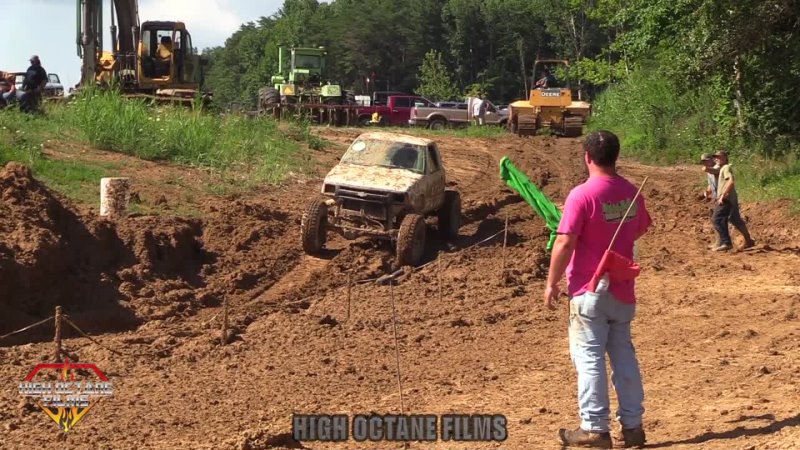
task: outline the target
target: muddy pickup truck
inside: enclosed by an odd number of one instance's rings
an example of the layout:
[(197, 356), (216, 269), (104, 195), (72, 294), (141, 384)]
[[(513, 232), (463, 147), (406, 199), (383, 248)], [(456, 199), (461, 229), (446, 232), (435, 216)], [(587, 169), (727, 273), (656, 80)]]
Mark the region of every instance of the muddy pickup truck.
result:
[[(469, 125), (469, 111), (466, 109), (442, 107), (414, 107), (411, 111), (408, 123), (410, 126), (423, 127), (436, 130), (448, 127), (456, 127)], [(487, 101), (487, 107), (485, 117), (485, 124), (490, 125), (497, 125), (505, 127), (508, 121), (508, 111), (499, 110), (495, 105)]]
[(461, 201), (459, 192), (446, 188), (445, 172), (436, 143), (427, 139), (395, 133), (371, 132), (362, 134), (354, 140), (339, 162), (325, 177), (321, 190), (321, 197), (314, 199), (305, 210), (301, 222), (301, 236), (303, 249), (310, 254), (319, 254), (325, 246), (328, 231), (333, 231), (348, 239), (364, 236), (393, 242), (396, 246), (396, 259), (400, 266), (420, 264), (425, 252), (426, 230), (426, 216), (437, 217), (437, 227), (443, 237), (451, 239), (457, 237), (461, 222)]

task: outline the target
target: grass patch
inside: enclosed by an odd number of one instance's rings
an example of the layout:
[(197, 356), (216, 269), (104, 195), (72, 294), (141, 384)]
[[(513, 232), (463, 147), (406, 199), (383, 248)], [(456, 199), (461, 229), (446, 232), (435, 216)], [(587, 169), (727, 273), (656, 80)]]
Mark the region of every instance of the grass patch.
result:
[(42, 117), (31, 116), (9, 109), (0, 113), (0, 166), (10, 161), (20, 162), (30, 167), (36, 177), (74, 201), (82, 203), (95, 203), (99, 195), (99, 179), (106, 176), (112, 176), (114, 168), (114, 164), (90, 163), (80, 161), (48, 158), (44, 153), (44, 149), (60, 131), (58, 124), (53, 123)]
[(47, 153), (48, 148), (59, 149), (63, 143), (88, 144), (98, 149), (117, 152), (152, 161), (167, 161), (201, 168), (213, 174), (220, 185), (202, 186), (206, 192), (242, 193), (264, 183), (278, 183), (291, 173), (302, 173), (310, 165), (311, 155), (307, 148), (321, 149), (328, 145), (326, 141), (313, 134), (309, 125), (302, 122), (279, 123), (270, 118), (214, 114), (180, 107), (151, 105), (142, 100), (125, 99), (112, 91), (88, 90), (72, 103), (47, 105), (45, 115), (27, 115), (13, 108), (0, 109), (0, 162), (17, 161), (29, 166), (35, 175), (52, 187), (80, 203), (95, 204), (99, 193), (99, 178), (106, 176), (117, 176), (121, 165)]
[(325, 142), (311, 133), (307, 124), (299, 123), (279, 124), (271, 118), (261, 117), (252, 118), (234, 115), (216, 115), (174, 106), (150, 106), (143, 100), (124, 99), (112, 91), (88, 91), (62, 112), (65, 121), (73, 125), (92, 146), (100, 149), (116, 151), (149, 160), (164, 160), (244, 175), (252, 183), (275, 183), (281, 181), (289, 171), (302, 169), (310, 158), (304, 151), (304, 144), (312, 148), (322, 148)]

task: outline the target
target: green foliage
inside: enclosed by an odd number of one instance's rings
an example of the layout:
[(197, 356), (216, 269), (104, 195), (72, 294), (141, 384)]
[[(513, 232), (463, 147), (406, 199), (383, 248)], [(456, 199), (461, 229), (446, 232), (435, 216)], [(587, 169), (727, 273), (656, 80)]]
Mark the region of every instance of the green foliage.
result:
[(253, 172), (258, 180), (273, 182), (280, 180), (290, 168), (298, 165), (302, 156), (300, 141), (319, 147), (318, 138), (312, 136), (304, 125), (290, 124), (288, 133), (280, 129), (278, 123), (271, 119), (262, 117), (252, 118), (234, 115), (218, 116), (173, 106), (152, 107), (143, 101), (126, 99), (111, 91), (88, 91), (70, 105), (66, 120), (84, 135), (89, 143), (96, 148), (117, 151), (150, 160), (165, 160), (222, 170), (234, 170), (241, 173)]
[(442, 101), (453, 100), (460, 97), (458, 90), (453, 81), (450, 73), (442, 60), (442, 55), (435, 50), (430, 50), (426, 55), (420, 68), (419, 79), (419, 86), (416, 90), (417, 94), (425, 97), (433, 101)]
[[(796, 0), (602, 0), (333, 0), (322, 4), (314, 0), (287, 0), (277, 15), (244, 26), (221, 48), (213, 49), (209, 86), (223, 102), (233, 99), (252, 105), (258, 88), (264, 85), (276, 68), (277, 42), (327, 45), (332, 61), (330, 79), (360, 93), (369, 94), (375, 90), (419, 91), (436, 98), (448, 98), (451, 85), (461, 92), (475, 94), (480, 90), (497, 103), (523, 98), (531, 85), (533, 61), (546, 58), (569, 59), (571, 84), (586, 99), (594, 101), (595, 125), (621, 131), (629, 150), (649, 159), (671, 163), (723, 145), (744, 156), (781, 160), (797, 156), (800, 148), (800, 36)], [(452, 78), (435, 76), (449, 72)], [(423, 78), (420, 66), (427, 67)]]

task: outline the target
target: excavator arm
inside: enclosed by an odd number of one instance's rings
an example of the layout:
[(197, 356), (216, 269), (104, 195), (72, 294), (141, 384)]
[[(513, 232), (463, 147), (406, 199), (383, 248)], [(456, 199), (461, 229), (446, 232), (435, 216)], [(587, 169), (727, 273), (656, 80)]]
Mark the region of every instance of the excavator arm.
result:
[[(105, 0), (76, 0), (77, 37), (78, 55), (82, 60), (82, 69), (81, 84), (87, 84), (94, 83), (103, 49), (103, 4)], [(139, 37), (138, 0), (110, 0), (113, 4), (111, 11), (111, 22), (112, 52), (118, 55), (135, 54)]]

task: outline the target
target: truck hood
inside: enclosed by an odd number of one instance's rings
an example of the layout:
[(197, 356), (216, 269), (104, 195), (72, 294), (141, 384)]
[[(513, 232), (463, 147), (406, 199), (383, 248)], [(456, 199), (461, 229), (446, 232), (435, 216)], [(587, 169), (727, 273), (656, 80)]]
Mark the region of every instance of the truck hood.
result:
[(355, 188), (395, 192), (407, 192), (424, 175), (403, 169), (374, 166), (365, 166), (350, 164), (339, 164), (328, 173), (324, 180), (325, 184)]

